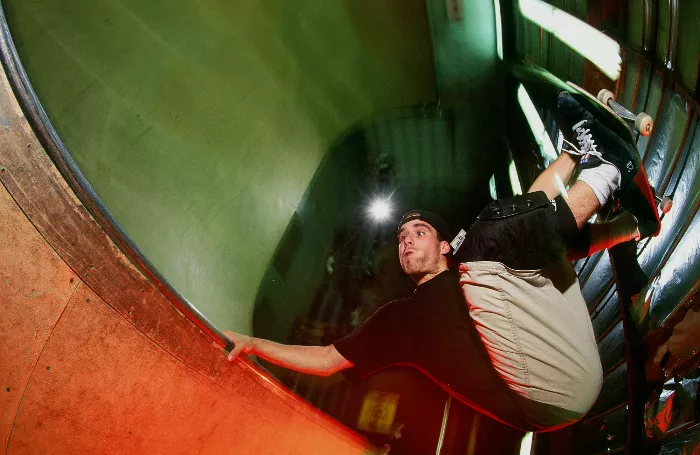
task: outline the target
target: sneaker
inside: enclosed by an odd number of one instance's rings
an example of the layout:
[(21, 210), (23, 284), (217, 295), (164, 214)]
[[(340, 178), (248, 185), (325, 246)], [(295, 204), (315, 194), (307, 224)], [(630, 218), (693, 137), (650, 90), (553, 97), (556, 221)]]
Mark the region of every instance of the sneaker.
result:
[[(596, 167), (603, 163), (614, 165), (620, 172), (621, 178), (618, 183), (620, 190), (624, 190), (639, 171), (641, 164), (641, 160), (635, 146), (616, 134), (603, 123), (610, 122), (609, 118), (605, 119), (597, 118), (601, 114), (585, 109), (569, 92), (562, 92), (558, 98), (559, 119), (565, 138), (565, 142), (570, 148), (562, 150), (572, 154), (581, 155), (580, 168), (583, 169)], [(567, 139), (565, 132), (569, 132)]]
[[(580, 100), (566, 91), (559, 94), (557, 102), (558, 107), (557, 120), (562, 128), (562, 132), (569, 132), (566, 142), (572, 149), (566, 152), (581, 155), (580, 169), (598, 167), (603, 163), (609, 163), (619, 170), (620, 179), (617, 192), (612, 196), (619, 201), (622, 209), (627, 210), (637, 218), (640, 238), (644, 238), (658, 235), (661, 226), (653, 192), (650, 186), (639, 155), (630, 135), (623, 134), (622, 128), (628, 128), (615, 119), (613, 114), (601, 107), (590, 105), (595, 102), (586, 98)], [(591, 106), (587, 110), (584, 106)], [(622, 132), (617, 135), (615, 131)]]

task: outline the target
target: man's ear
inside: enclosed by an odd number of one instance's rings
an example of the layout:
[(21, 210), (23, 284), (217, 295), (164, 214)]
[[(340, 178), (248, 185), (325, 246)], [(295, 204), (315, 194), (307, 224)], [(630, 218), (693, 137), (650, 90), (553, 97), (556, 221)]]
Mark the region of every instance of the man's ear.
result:
[(443, 240), (440, 243), (440, 253), (443, 255), (449, 254), (451, 246), (450, 245), (447, 241)]

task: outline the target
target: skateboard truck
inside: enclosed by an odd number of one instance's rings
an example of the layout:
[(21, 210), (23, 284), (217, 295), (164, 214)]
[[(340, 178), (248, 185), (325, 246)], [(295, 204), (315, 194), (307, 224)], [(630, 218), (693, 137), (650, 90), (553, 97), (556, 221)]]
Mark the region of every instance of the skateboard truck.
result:
[(642, 112), (636, 115), (625, 107), (615, 101), (614, 93), (606, 89), (601, 89), (596, 98), (605, 105), (609, 106), (619, 117), (628, 122), (634, 123), (635, 128), (642, 136), (646, 136), (650, 135), (653, 129), (653, 119), (646, 113)]

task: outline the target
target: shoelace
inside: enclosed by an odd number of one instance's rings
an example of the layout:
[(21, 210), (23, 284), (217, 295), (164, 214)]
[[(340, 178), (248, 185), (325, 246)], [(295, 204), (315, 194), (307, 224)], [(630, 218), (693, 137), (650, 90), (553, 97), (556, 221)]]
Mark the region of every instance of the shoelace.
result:
[(578, 147), (569, 141), (563, 138), (562, 138), (564, 143), (570, 147), (572, 148), (566, 148), (562, 146), (561, 150), (568, 153), (572, 155), (583, 156), (585, 153), (578, 149)]
[(570, 147), (570, 149), (562, 147), (561, 150), (570, 154), (579, 156), (590, 155), (598, 157), (602, 161), (607, 163), (608, 161), (603, 158), (601, 152), (598, 151), (595, 142), (590, 133), (590, 129), (579, 127), (587, 121), (583, 120), (572, 126), (572, 131), (576, 132), (580, 148), (564, 138), (561, 139)]
[(601, 152), (594, 150), (587, 152), (582, 151), (573, 144), (567, 140), (563, 139), (564, 142), (571, 147), (570, 149), (562, 146), (561, 151), (566, 152), (572, 155), (581, 156), (586, 156), (586, 155), (598, 157), (602, 162), (606, 163), (611, 164), (609, 161), (603, 158)]

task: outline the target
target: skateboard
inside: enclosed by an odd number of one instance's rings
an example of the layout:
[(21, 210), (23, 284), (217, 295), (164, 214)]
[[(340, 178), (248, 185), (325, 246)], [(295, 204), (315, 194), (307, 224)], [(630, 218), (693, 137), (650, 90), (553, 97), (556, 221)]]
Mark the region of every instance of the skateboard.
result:
[[(594, 116), (597, 120), (636, 150), (636, 141), (634, 136), (633, 127), (644, 136), (650, 134), (653, 129), (653, 119), (645, 113), (635, 114), (614, 101), (614, 95), (608, 90), (602, 90), (595, 96), (570, 81), (565, 83), (545, 70), (531, 66), (518, 64), (514, 66), (513, 73), (523, 84), (534, 100), (544, 104), (559, 123), (560, 117), (556, 99), (562, 91), (568, 92), (577, 102)], [(661, 227), (659, 212), (668, 213), (672, 206), (672, 199), (658, 196), (650, 185), (642, 163), (639, 163), (639, 167), (629, 184), (614, 196), (611, 214), (624, 210), (633, 214), (637, 218), (640, 239), (657, 236)]]

